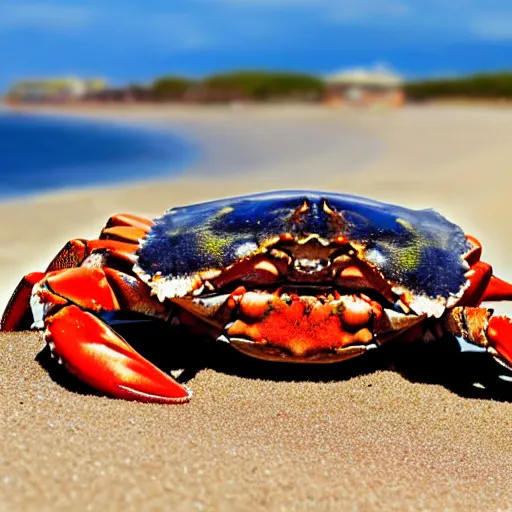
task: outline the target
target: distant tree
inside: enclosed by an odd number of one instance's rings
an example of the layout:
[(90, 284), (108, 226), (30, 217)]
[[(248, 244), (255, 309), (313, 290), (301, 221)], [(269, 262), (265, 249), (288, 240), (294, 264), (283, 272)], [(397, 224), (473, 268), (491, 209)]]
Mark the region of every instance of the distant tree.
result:
[(203, 80), (201, 85), (206, 92), (222, 92), (229, 97), (249, 99), (259, 101), (278, 99), (308, 99), (315, 100), (320, 98), (324, 91), (325, 86), (322, 80), (312, 75), (297, 73), (285, 73), (258, 71), (241, 71), (237, 72), (213, 75)]
[(183, 99), (188, 90), (194, 85), (193, 81), (183, 77), (177, 76), (166, 76), (158, 79), (153, 83), (150, 89), (151, 95), (156, 101), (174, 101)]
[(411, 82), (405, 85), (405, 91), (408, 98), (419, 101), (437, 98), (456, 98), (507, 99), (512, 99), (512, 72), (500, 72), (502, 73), (485, 74), (481, 74), (465, 77), (449, 79), (439, 79)]

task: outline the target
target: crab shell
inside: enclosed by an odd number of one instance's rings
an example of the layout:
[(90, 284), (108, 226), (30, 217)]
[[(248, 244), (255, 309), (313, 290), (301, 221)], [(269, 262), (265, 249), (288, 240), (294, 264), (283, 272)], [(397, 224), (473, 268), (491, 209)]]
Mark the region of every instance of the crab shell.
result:
[(351, 246), (357, 259), (366, 263), (389, 285), (390, 293), (407, 313), (409, 309), (418, 315), (440, 317), (447, 307), (453, 307), (462, 296), (467, 285), (465, 257), (472, 247), (461, 229), (433, 210), (413, 210), (351, 195), (302, 191), (283, 191), (231, 198), (188, 206), (172, 208), (159, 218), (141, 244), (135, 271), (161, 301), (200, 294), (203, 283), (244, 260), (269, 251), (284, 238), (296, 244), (305, 244), (313, 240), (326, 247), (338, 240), (343, 240)]

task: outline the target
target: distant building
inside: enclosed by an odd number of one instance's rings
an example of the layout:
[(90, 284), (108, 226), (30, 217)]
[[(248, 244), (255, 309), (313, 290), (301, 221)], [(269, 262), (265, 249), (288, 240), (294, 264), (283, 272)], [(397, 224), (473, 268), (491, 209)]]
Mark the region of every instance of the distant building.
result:
[(80, 100), (90, 94), (99, 92), (106, 89), (107, 85), (106, 81), (98, 78), (90, 79), (83, 79), (72, 77), (67, 78), (56, 78), (25, 80), (15, 83), (11, 89), (7, 92), (7, 97), (10, 101), (19, 102), (64, 102)]
[(403, 87), (403, 81), (401, 77), (382, 67), (378, 67), (374, 69), (355, 68), (329, 75), (325, 77), (326, 89), (326, 102), (332, 104), (343, 104), (359, 106), (375, 106), (379, 105), (396, 107), (403, 105), (405, 98)]

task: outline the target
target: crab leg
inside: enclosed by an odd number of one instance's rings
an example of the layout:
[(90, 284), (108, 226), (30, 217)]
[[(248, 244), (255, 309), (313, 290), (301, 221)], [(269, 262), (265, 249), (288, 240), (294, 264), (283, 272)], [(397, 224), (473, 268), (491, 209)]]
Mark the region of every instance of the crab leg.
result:
[(468, 264), (472, 265), (480, 260), (482, 252), (482, 246), (479, 240), (471, 235), (466, 235), (466, 238), (470, 244), (471, 244), (472, 248), (468, 254), (466, 254), (465, 258)]
[(477, 305), (481, 303), (486, 292), (490, 281), (492, 277), (492, 267), (488, 264), (482, 261), (478, 261), (472, 265), (466, 275), (469, 282), (469, 287), (465, 290), (464, 295), (458, 303), (462, 306), (469, 305)]
[(19, 283), (12, 295), (2, 316), (0, 323), (0, 330), (5, 331), (12, 331), (29, 329), (32, 323), (30, 312), (30, 299), (33, 287), (45, 277), (50, 272), (78, 266), (82, 263), (89, 253), (87, 241), (82, 239), (74, 239), (67, 242), (64, 247), (60, 250), (47, 267), (45, 272), (33, 272), (24, 276)]
[(129, 214), (119, 214), (111, 216), (107, 223), (98, 240), (72, 239), (60, 250), (47, 267), (45, 272), (33, 272), (23, 277), (11, 297), (0, 321), (0, 330), (7, 331), (21, 330), (30, 328), (32, 322), (30, 318), (30, 298), (33, 287), (49, 273), (54, 271), (79, 267), (94, 251), (106, 251), (111, 258), (131, 265), (133, 261), (133, 256), (138, 246), (138, 239), (146, 234), (153, 224), (152, 220)]
[(103, 251), (120, 261), (132, 264), (137, 245), (110, 240), (88, 240), (75, 239), (68, 242), (49, 264), (45, 272), (33, 272), (23, 277), (11, 297), (0, 321), (0, 330), (11, 331), (29, 329), (31, 325), (30, 314), (30, 298), (33, 287), (47, 275), (56, 271), (73, 268), (78, 268), (94, 251)]
[(505, 281), (495, 276), (492, 276), (483, 296), (482, 301), (491, 301), (512, 300), (512, 284)]
[(512, 370), (512, 319), (505, 316), (492, 316), (492, 311), (486, 308), (474, 307), (454, 307), (449, 313), (445, 319), (444, 324), (445, 329), (455, 335), (461, 337), (467, 342), (484, 348), (506, 367)]
[(8, 303), (0, 321), (0, 331), (14, 331), (29, 328), (32, 322), (29, 304), (33, 287), (44, 278), (45, 273), (39, 272), (33, 272), (23, 277), (17, 286)]
[(499, 360), (503, 362), (504, 359), (505, 365), (512, 370), (512, 321), (510, 318), (503, 316), (497, 316), (490, 319), (487, 330), (487, 337), (490, 345), (495, 351), (494, 355), (500, 356)]
[[(491, 301), (512, 300), (512, 284), (492, 275), (492, 267), (487, 263), (480, 261), (482, 250), (482, 245), (476, 238), (470, 235), (466, 235), (467, 240), (472, 244), (472, 249), (466, 256), (466, 260), (471, 267), (468, 273), (468, 277), (470, 281), (470, 287), (464, 295), (464, 304), (478, 304), (484, 301)], [(485, 281), (485, 286), (482, 285)]]
[(126, 213), (120, 213), (114, 215), (110, 217), (106, 224), (105, 228), (108, 228), (118, 226), (124, 226), (138, 228), (147, 231), (154, 225), (154, 222), (150, 219), (144, 217)]

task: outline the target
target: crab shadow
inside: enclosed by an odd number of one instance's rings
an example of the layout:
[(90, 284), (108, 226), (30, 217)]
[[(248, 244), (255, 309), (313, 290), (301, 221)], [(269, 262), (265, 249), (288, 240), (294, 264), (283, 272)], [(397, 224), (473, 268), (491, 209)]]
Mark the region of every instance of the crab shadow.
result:
[[(148, 323), (144, 322), (119, 326), (115, 329), (142, 355), (165, 372), (172, 372), (180, 383), (186, 383), (202, 370), (207, 369), (244, 378), (283, 381), (341, 382), (355, 377), (380, 371), (395, 371), (411, 382), (443, 386), (462, 397), (471, 398), (490, 399), (512, 403), (512, 373), (504, 368), (486, 353), (462, 352), (456, 340), (449, 338), (430, 343), (416, 343), (400, 344), (391, 342), (380, 348), (358, 357), (343, 362), (330, 364), (300, 364), (273, 362), (255, 359), (240, 353), (227, 344), (199, 338), (191, 338), (188, 332), (161, 322)], [(71, 391), (83, 394), (98, 394), (94, 389), (78, 380), (52, 358), (47, 346), (38, 355), (36, 359), (56, 383)]]

